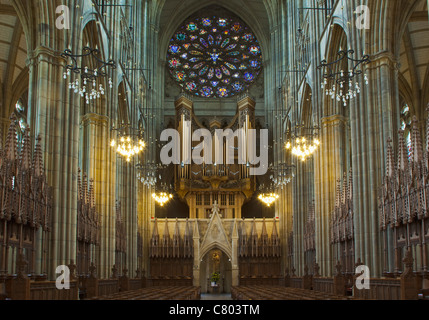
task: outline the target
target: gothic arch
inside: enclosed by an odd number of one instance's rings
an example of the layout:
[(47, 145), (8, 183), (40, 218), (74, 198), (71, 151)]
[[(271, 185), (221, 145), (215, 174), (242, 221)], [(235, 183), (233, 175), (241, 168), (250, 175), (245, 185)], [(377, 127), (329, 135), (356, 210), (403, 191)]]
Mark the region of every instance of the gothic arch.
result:
[(209, 252), (216, 249), (220, 250), (227, 255), (229, 259), (233, 260), (232, 252), (232, 248), (230, 247), (228, 247), (224, 244), (217, 242), (213, 242), (202, 248), (201, 247), (200, 261), (201, 263), (201, 259), (205, 257)]
[(123, 81), (119, 84), (118, 89), (118, 102), (117, 107), (118, 105), (117, 115), (118, 127), (121, 125), (126, 124), (130, 121), (129, 114), (129, 104), (128, 97), (125, 83)]
[[(163, 29), (161, 30), (159, 38), (160, 48), (159, 52), (161, 60), (165, 60), (168, 48), (168, 44), (174, 33), (183, 21), (193, 14), (204, 8), (212, 5), (216, 5), (224, 8), (239, 17), (249, 26), (251, 26), (252, 30), (260, 42), (264, 58), (269, 57), (270, 48), (269, 43), (269, 36), (268, 31), (271, 26), (263, 25), (251, 8), (245, 3), (238, 3), (242, 1), (220, 0), (221, 1), (210, 0), (206, 1), (190, 0), (177, 5), (174, 9), (174, 14), (169, 17), (164, 17), (163, 14), (164, 10), (169, 9), (172, 10), (171, 6), (167, 8), (163, 5), (162, 10), (159, 10), (156, 19), (156, 24), (159, 28), (165, 20), (163, 19), (169, 19), (169, 21)], [(268, 15), (265, 5), (263, 14), (266, 19)]]
[[(334, 61), (338, 59), (337, 55), (340, 49), (344, 50), (348, 50), (348, 38), (346, 30), (339, 23), (335, 23), (332, 28), (329, 35), (328, 39), (328, 43), (326, 47), (326, 51), (325, 55), (328, 62)], [(322, 116), (328, 116), (336, 114), (342, 114), (341, 110), (342, 104), (332, 100), (328, 95), (323, 98), (325, 100), (323, 113)], [(348, 66), (345, 58), (342, 65), (338, 65), (337, 68), (346, 68), (343, 70), (348, 70)], [(334, 70), (335, 72), (339, 72), (341, 70)]]
[[(103, 43), (103, 39), (101, 31), (99, 26), (94, 19), (90, 19), (87, 24), (82, 24), (82, 34), (79, 51), (80, 50), (87, 46), (94, 49), (98, 49), (100, 53), (100, 59), (105, 60), (107, 55)], [(102, 96), (101, 98), (90, 102), (90, 105), (86, 105), (84, 99), (81, 99), (81, 115), (85, 115), (87, 113), (96, 113), (102, 115), (107, 115), (107, 107), (106, 96)], [(102, 82), (104, 88), (108, 87), (107, 79), (104, 77), (98, 81)], [(85, 59), (82, 59), (82, 65), (88, 66), (89, 68), (94, 67), (89, 64), (92, 63), (92, 59), (88, 62), (85, 63)], [(106, 94), (108, 94), (108, 90), (106, 90)]]
[(17, 100), (28, 90), (29, 84), (28, 68), (26, 64), (29, 54), (29, 43), (28, 28), (23, 25), (28, 24), (25, 16), (18, 11), (18, 3), (13, 2), (12, 5), (4, 4), (5, 10), (0, 13), (1, 18), (6, 20), (2, 27), (2, 33), (0, 36), (0, 41), (4, 54), (2, 63), (4, 64), (4, 75), (2, 74), (0, 81), (2, 88), (0, 95), (2, 106), (1, 116), (7, 119), (13, 111)]
[(313, 114), (314, 110), (312, 102), (312, 89), (310, 85), (311, 84), (306, 83), (305, 84), (302, 95), (301, 108), (301, 123), (305, 125), (306, 126), (314, 126), (313, 121)]

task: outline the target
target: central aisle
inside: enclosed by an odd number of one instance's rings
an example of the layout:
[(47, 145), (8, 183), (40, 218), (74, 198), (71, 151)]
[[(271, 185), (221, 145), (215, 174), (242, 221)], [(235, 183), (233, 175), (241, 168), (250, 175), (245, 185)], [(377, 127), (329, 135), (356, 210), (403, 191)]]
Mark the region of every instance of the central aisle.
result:
[(233, 300), (231, 296), (231, 294), (201, 294), (201, 300), (220, 301), (228, 301)]

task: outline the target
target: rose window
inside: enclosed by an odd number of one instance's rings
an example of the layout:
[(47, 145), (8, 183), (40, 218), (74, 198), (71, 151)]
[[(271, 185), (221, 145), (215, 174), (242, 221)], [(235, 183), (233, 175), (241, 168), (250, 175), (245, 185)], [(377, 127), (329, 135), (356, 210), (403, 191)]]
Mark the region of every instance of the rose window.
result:
[(240, 19), (223, 16), (204, 16), (189, 19), (180, 27), (171, 40), (168, 50), (167, 62), (169, 71), (172, 76), (186, 92), (196, 96), (207, 98), (228, 98), (245, 91), (255, 80), (262, 71), (262, 54), (260, 44), (251, 30)]

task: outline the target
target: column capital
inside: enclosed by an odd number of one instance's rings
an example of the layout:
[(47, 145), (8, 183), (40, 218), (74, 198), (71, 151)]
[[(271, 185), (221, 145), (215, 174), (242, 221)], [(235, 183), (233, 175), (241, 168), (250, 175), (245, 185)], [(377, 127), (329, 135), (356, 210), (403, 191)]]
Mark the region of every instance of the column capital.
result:
[(381, 51), (373, 55), (371, 55), (371, 64), (369, 64), (368, 69), (372, 69), (379, 66), (379, 65), (386, 64), (390, 66), (392, 68), (397, 68), (399, 64), (399, 61), (392, 52), (388, 51)]
[(322, 123), (322, 125), (326, 126), (331, 125), (331, 126), (339, 123), (343, 123), (343, 124), (347, 122), (347, 120), (343, 115), (335, 114), (337, 115), (333, 115), (325, 117), (324, 117), (321, 119)]
[(35, 62), (39, 62), (44, 61), (49, 63), (52, 64), (64, 66), (66, 64), (66, 60), (62, 57), (61, 56), (61, 52), (56, 51), (50, 48), (42, 46), (39, 46), (32, 51), (28, 52), (27, 66), (28, 66), (35, 63)]
[(104, 125), (106, 126), (109, 122), (110, 118), (107, 116), (97, 114), (93, 113), (90, 113), (83, 116), (82, 115), (81, 122), (86, 125), (91, 124), (100, 125)]

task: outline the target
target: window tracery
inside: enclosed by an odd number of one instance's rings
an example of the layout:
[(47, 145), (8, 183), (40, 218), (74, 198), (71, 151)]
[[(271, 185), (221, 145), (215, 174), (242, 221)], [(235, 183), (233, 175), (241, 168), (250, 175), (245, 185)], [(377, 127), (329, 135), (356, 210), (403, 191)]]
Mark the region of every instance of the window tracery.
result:
[(205, 98), (229, 98), (244, 91), (256, 80), (262, 69), (262, 53), (260, 45), (255, 35), (245, 23), (238, 18), (214, 14), (191, 17), (176, 32), (170, 42), (168, 50), (167, 61), (168, 68), (171, 75), (185, 91), (193, 95)]

